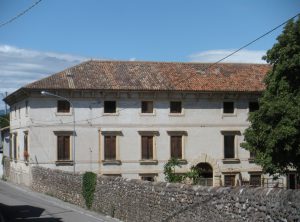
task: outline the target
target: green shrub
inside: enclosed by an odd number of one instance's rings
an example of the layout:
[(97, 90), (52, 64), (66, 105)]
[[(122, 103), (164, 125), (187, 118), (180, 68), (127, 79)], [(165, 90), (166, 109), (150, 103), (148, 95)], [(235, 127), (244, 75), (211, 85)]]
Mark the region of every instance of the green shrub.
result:
[(85, 200), (86, 205), (89, 210), (91, 207), (93, 202), (95, 189), (97, 181), (97, 176), (95, 173), (91, 172), (85, 172), (84, 176), (83, 174), (82, 190), (82, 194)]

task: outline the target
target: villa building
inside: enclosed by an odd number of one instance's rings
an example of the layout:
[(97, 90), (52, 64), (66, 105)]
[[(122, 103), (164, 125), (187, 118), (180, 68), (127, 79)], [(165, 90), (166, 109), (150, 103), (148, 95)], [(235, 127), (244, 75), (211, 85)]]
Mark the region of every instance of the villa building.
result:
[[(119, 61), (95, 61), (91, 60), (25, 86), (6, 97), (5, 102), (11, 106), (10, 119), (11, 147), (10, 152), (11, 164), (16, 180), (26, 184), (30, 184), (30, 167), (37, 164), (46, 167), (78, 172), (93, 171), (103, 175), (110, 175), (159, 181), (164, 181), (163, 166), (172, 157), (179, 158), (183, 166), (176, 172), (181, 173), (188, 171), (191, 166), (196, 166), (201, 170), (205, 185), (223, 186), (232, 186), (240, 184), (262, 185), (267, 176), (262, 174), (260, 167), (253, 163), (254, 156), (240, 146), (244, 139), (242, 134), (249, 125), (248, 118), (249, 113), (258, 109), (258, 99), (264, 89), (263, 79), (270, 68), (268, 65), (248, 64), (219, 64), (215, 65), (196, 63), (135, 62)], [(288, 186), (289, 182), (284, 178), (281, 185)]]

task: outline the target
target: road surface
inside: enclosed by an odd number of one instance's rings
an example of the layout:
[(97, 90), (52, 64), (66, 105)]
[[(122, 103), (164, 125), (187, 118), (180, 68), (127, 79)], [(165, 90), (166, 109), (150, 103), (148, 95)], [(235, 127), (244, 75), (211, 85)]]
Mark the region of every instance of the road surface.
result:
[(27, 188), (19, 187), (6, 182), (0, 181), (0, 222), (4, 221), (7, 222), (21, 221), (44, 222), (112, 222), (118, 221), (111, 218), (107, 217), (93, 212), (87, 211), (74, 205), (61, 201), (43, 194), (37, 193), (31, 191)]

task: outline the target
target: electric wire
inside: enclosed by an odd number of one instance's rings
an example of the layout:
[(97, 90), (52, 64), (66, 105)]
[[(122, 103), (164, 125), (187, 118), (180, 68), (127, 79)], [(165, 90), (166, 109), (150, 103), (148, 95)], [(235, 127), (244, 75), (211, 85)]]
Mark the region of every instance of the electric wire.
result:
[(25, 10), (15, 16), (7, 21), (0, 24), (0, 28), (1, 28), (6, 25), (12, 22), (20, 17), (26, 13), (42, 1), (43, 0), (39, 0), (37, 1), (32, 5)]
[[(277, 26), (260, 36), (248, 43), (236, 50), (228, 55), (206, 67), (205, 69), (201, 70), (201, 72), (205, 72), (205, 71), (210, 69), (212, 67), (228, 58), (245, 48), (259, 40), (269, 34), (276, 30), (287, 23), (300, 15), (300, 13), (297, 13), (297, 14), (290, 18), (284, 22)], [(195, 76), (197, 76), (197, 74), (194, 74), (187, 78), (183, 79), (175, 84), (173, 87), (175, 87), (179, 84), (184, 81), (186, 81), (191, 78)]]

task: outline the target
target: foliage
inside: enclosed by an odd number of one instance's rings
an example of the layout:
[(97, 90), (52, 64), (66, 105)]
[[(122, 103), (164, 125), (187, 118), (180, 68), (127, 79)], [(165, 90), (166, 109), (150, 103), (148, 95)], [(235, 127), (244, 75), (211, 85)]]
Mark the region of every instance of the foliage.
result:
[(245, 132), (245, 142), (242, 146), (256, 155), (255, 162), (261, 166), (265, 172), (273, 175), (277, 173), (281, 174), (285, 173), (292, 168), (300, 172), (300, 18), (295, 21), (289, 21), (285, 27), (283, 33), (277, 38), (278, 42), (269, 50), (264, 58), (268, 63), (272, 65), (272, 69), (268, 73), (265, 80), (266, 88), (259, 102), (259, 110), (250, 114), (249, 119), (251, 125)]
[(97, 181), (97, 177), (95, 173), (91, 172), (85, 172), (85, 174), (83, 176), (82, 193), (83, 197), (84, 197), (87, 208), (90, 209), (92, 205), (93, 202), (95, 189)]
[(182, 182), (184, 180), (184, 176), (175, 173), (175, 168), (177, 167), (181, 167), (180, 162), (179, 160), (175, 158), (171, 158), (164, 166), (164, 173), (166, 181), (171, 182)]
[(9, 114), (5, 115), (1, 115), (0, 118), (0, 128), (3, 128), (9, 126)]
[(182, 182), (187, 178), (188, 178), (195, 184), (197, 183), (200, 177), (200, 173), (198, 168), (194, 166), (192, 166), (188, 172), (181, 174), (177, 174), (175, 173), (175, 169), (176, 167), (180, 167), (181, 169), (181, 161), (175, 158), (171, 158), (164, 166), (164, 170), (165, 180), (168, 182), (178, 183)]

